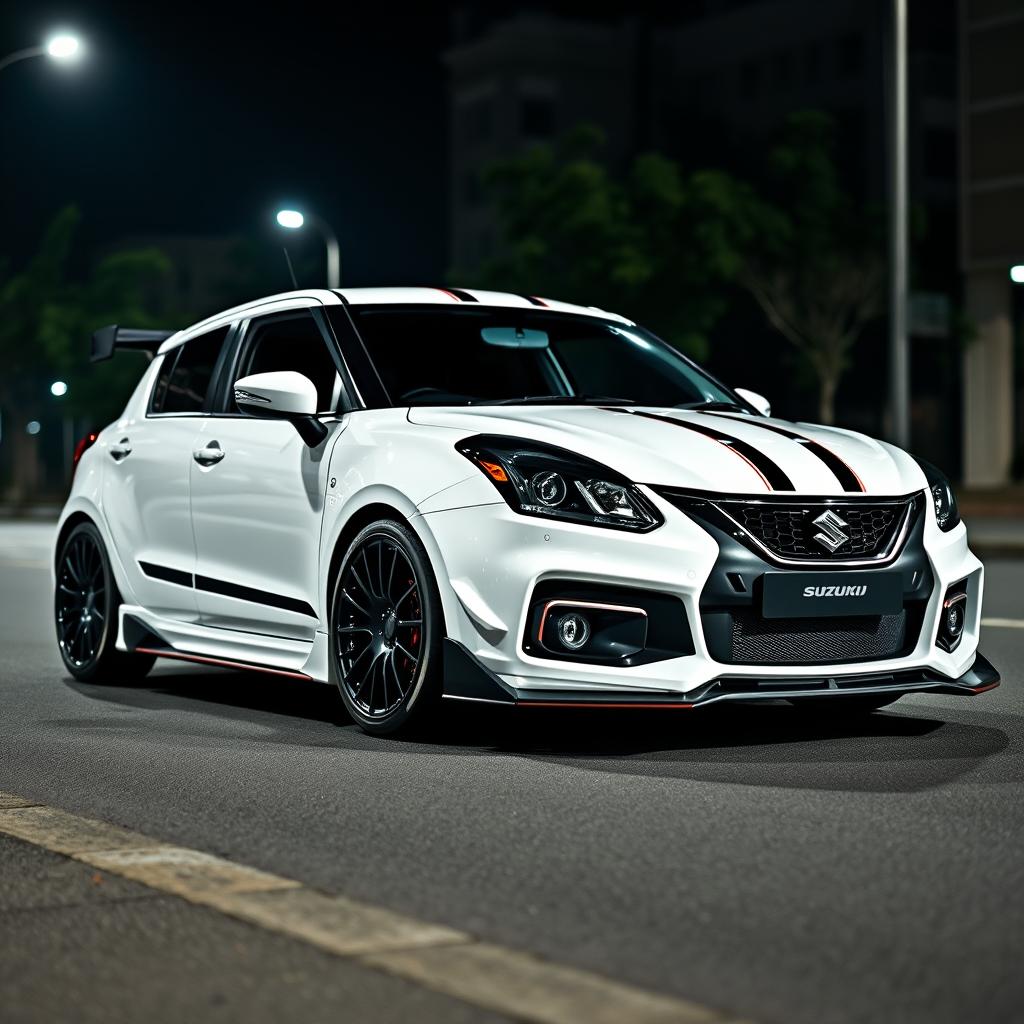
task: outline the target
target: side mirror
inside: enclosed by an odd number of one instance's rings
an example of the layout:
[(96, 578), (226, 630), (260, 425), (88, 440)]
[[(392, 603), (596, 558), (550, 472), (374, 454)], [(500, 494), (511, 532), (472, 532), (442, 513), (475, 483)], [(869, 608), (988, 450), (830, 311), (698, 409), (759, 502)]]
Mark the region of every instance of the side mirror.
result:
[(304, 442), (310, 447), (316, 447), (326, 438), (328, 431), (322, 422), (316, 418), (317, 404), (317, 393), (315, 385), (305, 376), (295, 371), (278, 371), (251, 375), (237, 380), (234, 385), (234, 400), (241, 413), (259, 418), (287, 420), (293, 424)]
[(733, 390), (757, 411), (766, 417), (771, 417), (771, 404), (765, 397), (758, 393), (744, 388), (737, 387)]

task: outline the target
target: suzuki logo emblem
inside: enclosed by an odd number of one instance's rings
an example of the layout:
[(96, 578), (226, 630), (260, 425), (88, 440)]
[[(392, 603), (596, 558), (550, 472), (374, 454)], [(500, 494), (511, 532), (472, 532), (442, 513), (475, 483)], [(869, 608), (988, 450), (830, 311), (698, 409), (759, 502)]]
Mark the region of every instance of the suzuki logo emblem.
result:
[(849, 525), (830, 509), (813, 520), (813, 525), (819, 527), (821, 532), (815, 534), (813, 539), (829, 551), (833, 553), (849, 541), (850, 537), (844, 530)]

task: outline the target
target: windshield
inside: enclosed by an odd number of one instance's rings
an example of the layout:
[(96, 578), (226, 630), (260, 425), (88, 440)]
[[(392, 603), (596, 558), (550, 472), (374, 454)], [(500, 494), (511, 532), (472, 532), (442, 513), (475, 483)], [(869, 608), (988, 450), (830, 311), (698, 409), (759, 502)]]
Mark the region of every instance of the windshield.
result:
[(743, 401), (653, 335), (639, 328), (590, 318), (537, 310), (385, 307), (350, 307), (357, 329), (394, 405), (441, 405), (494, 403), (595, 401), (672, 407), (722, 404), (747, 409)]

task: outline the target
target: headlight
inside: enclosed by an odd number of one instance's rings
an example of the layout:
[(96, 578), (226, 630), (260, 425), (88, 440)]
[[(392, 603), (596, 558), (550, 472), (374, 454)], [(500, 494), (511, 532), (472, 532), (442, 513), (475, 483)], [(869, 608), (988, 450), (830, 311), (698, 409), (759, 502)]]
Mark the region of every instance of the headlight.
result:
[(508, 437), (475, 436), (458, 443), (455, 448), (485, 473), (512, 509), (519, 513), (639, 532), (651, 531), (663, 522), (658, 512), (634, 485), (611, 470), (560, 448)]
[(934, 508), (936, 520), (940, 530), (949, 531), (956, 527), (961, 521), (955, 496), (950, 483), (944, 474), (933, 465), (922, 459), (916, 459), (919, 465), (925, 474)]

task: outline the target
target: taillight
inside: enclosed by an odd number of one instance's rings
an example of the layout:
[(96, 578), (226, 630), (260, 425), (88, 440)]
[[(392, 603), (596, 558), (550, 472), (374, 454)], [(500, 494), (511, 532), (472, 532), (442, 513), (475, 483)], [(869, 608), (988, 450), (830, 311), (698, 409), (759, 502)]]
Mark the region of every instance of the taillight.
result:
[(72, 476), (72, 481), (78, 465), (83, 455), (96, 441), (98, 437), (98, 433), (89, 433), (80, 439), (77, 444), (73, 453)]

